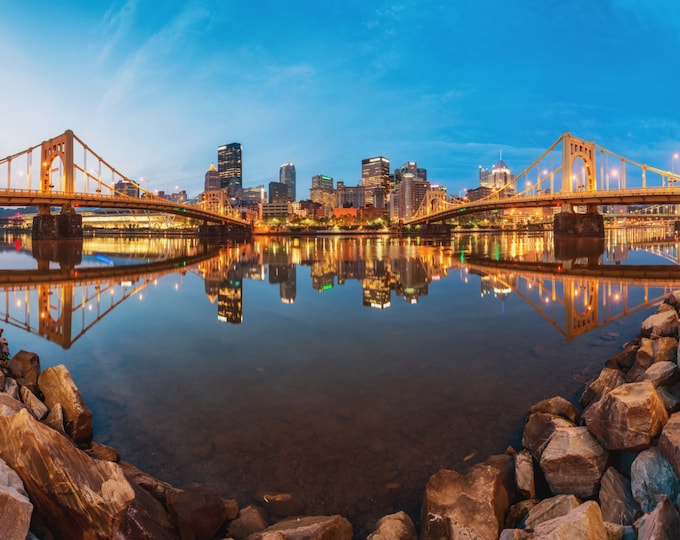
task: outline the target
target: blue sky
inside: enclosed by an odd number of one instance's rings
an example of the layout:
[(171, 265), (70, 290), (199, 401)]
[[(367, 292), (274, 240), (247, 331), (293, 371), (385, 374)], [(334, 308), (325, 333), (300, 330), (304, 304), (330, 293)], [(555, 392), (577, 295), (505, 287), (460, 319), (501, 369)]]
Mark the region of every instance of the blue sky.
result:
[(186, 189), (191, 197), (202, 191), (204, 174), (222, 143), (239, 142), (243, 145), (244, 187), (278, 181), (279, 165), (292, 160), (297, 168), (298, 199), (308, 198), (312, 175), (322, 173), (353, 186), (361, 180), (361, 159), (381, 155), (390, 158), (392, 170), (410, 160), (427, 169), (429, 180), (446, 185), (451, 195), (477, 185), (477, 166), (492, 166), (502, 150), (505, 163), (517, 175), (566, 131), (635, 160), (669, 170), (673, 153), (680, 152), (680, 3), (675, 0), (606, 0), (292, 1), (129, 1), (20, 2), (0, 0), (0, 158), (71, 129), (102, 157), (130, 178), (147, 178), (152, 189)]

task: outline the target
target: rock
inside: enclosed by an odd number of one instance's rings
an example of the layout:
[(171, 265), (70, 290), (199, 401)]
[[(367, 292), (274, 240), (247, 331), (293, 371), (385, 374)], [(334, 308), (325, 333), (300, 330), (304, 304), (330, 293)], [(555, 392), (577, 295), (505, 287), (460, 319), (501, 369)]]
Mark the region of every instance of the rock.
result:
[(527, 529), (532, 529), (542, 522), (558, 517), (566, 515), (582, 503), (575, 495), (557, 495), (557, 496), (542, 500), (532, 508), (529, 511), (525, 521)]
[(3, 392), (13, 398), (13, 399), (20, 400), (20, 393), (18, 384), (15, 379), (9, 377), (5, 378), (5, 384)]
[(331, 516), (309, 516), (286, 519), (275, 524), (262, 531), (249, 535), (245, 540), (291, 540), (295, 539), (314, 540), (351, 540), (353, 533), (352, 525), (346, 519), (339, 515)]
[(90, 446), (84, 450), (89, 456), (93, 458), (107, 461), (116, 462), (116, 463), (120, 461), (120, 456), (118, 452), (113, 448), (109, 446), (98, 443), (93, 442)]
[(607, 450), (640, 450), (650, 446), (652, 438), (657, 436), (668, 419), (668, 415), (662, 402), (650, 380), (636, 383), (627, 383), (612, 390), (584, 411), (584, 419), (589, 431), (595, 436)]
[(640, 506), (643, 512), (651, 512), (660, 500), (662, 495), (666, 495), (674, 502), (680, 492), (680, 481), (673, 468), (657, 447), (652, 447), (641, 452), (634, 461), (631, 468), (631, 488), (633, 496)]
[(648, 338), (642, 338), (640, 345), (636, 353), (635, 359), (635, 363), (639, 366), (644, 369), (648, 368), (654, 361), (653, 339)]
[(672, 336), (677, 333), (678, 321), (678, 313), (674, 310), (668, 310), (655, 313), (643, 321), (641, 325), (641, 332), (647, 336), (651, 335), (662, 336)]
[(573, 423), (559, 416), (547, 413), (537, 412), (529, 415), (523, 432), (522, 443), (523, 447), (529, 450), (534, 459), (539, 460), (542, 453), (549, 441), (555, 430), (560, 427), (574, 427)]
[(581, 397), (579, 401), (580, 405), (585, 408), (602, 397), (603, 394), (625, 383), (625, 377), (623, 372), (619, 369), (608, 368), (604, 367), (596, 379), (589, 384)]
[[(174, 489), (172, 485), (157, 479), (134, 466), (122, 460), (119, 464), (125, 476), (131, 484), (136, 484), (152, 495), (155, 499), (159, 501), (165, 506), (166, 504), (166, 495), (170, 489)], [(235, 513), (232, 520), (236, 515)]]
[(534, 472), (534, 463), (530, 452), (525, 449), (514, 456), (514, 470), (516, 487), (519, 495), (525, 499), (533, 499), (536, 495)]
[(49, 411), (47, 416), (44, 419), (44, 423), (53, 429), (54, 429), (60, 433), (66, 435), (64, 426), (63, 410), (60, 403), (56, 403)]
[(23, 350), (19, 350), (8, 362), (8, 367), (12, 376), (20, 386), (27, 386), (34, 394), (38, 394), (38, 387), (37, 383), (41, 370), (39, 356), (35, 353)]
[(586, 427), (572, 427), (570, 428), (558, 428), (543, 452), (539, 464), (551, 489), (554, 494), (572, 494), (582, 498), (593, 496), (596, 492), (608, 458), (608, 451), (604, 449), (592, 435)]
[(652, 512), (644, 515), (636, 522), (637, 536), (640, 540), (664, 540), (680, 538), (680, 516), (668, 497), (662, 496)]
[(29, 410), (37, 420), (42, 420), (48, 415), (48, 407), (32, 392), (28, 386), (22, 386), (20, 389), (20, 393), (23, 403), (27, 406)]
[(21, 480), (15, 471), (8, 466), (6, 462), (0, 459), (0, 528), (3, 540), (25, 540), (28, 534), (33, 510), (33, 506), (28, 497)]
[(644, 379), (650, 380), (655, 387), (672, 385), (680, 379), (680, 370), (675, 362), (667, 361), (659, 361), (651, 365), (644, 374)]
[(661, 386), (656, 388), (658, 394), (661, 399), (668, 414), (670, 415), (676, 412), (680, 411), (680, 400), (665, 387)]
[(299, 515), (302, 511), (304, 507), (304, 501), (294, 494), (275, 491), (261, 491), (256, 495), (256, 499), (260, 502), (269, 515), (280, 517), (289, 517)]
[(227, 519), (227, 511), (222, 499), (214, 490), (198, 486), (194, 486), (186, 490), (172, 488), (166, 492), (166, 506), (173, 522), (176, 526), (182, 540), (211, 540)]
[(611, 368), (626, 372), (633, 365), (639, 345), (638, 341), (634, 340), (633, 342), (630, 342), (625, 345), (622, 350), (609, 359), (605, 364), (606, 368)]
[(662, 431), (658, 443), (658, 449), (673, 467), (676, 474), (680, 479), (680, 413), (674, 413), (669, 419)]
[(653, 356), (653, 361), (654, 363), (666, 361), (676, 362), (678, 347), (678, 341), (676, 338), (667, 336), (668, 337), (659, 337), (658, 339), (654, 339), (652, 344)]
[(248, 505), (241, 509), (237, 518), (232, 521), (228, 527), (229, 534), (236, 540), (241, 540), (245, 538), (249, 535), (264, 530), (268, 525), (268, 521), (266, 513), (264, 509), (255, 505)]
[(410, 517), (405, 512), (402, 511), (382, 517), (377, 521), (375, 531), (368, 536), (366, 540), (417, 540), (418, 538), (415, 527)]
[(44, 520), (49, 529), (59, 538), (88, 538), (95, 539), (114, 538), (126, 509), (136, 495), (117, 464), (91, 459), (68, 439), (54, 430), (34, 419), (27, 410), (22, 410), (11, 416), (0, 416), (0, 456), (21, 478), (36, 510)]
[(80, 393), (72, 379), (67, 367), (62, 364), (57, 366), (48, 368), (41, 373), (38, 379), (38, 386), (44, 396), (46, 405), (51, 409), (59, 402), (63, 411), (65, 432), (77, 443), (91, 441), (93, 431), (92, 422), (92, 414), (85, 404)]
[(567, 540), (581, 539), (604, 540), (608, 539), (607, 532), (600, 509), (596, 502), (592, 501), (587, 501), (571, 511), (565, 516), (557, 517), (539, 524), (534, 529), (530, 537), (534, 539)]
[(533, 498), (535, 499), (528, 499), (520, 501), (510, 507), (505, 519), (505, 528), (522, 528), (525, 526), (525, 522), (531, 509), (541, 502), (539, 499)]
[(548, 413), (562, 417), (575, 424), (579, 419), (580, 415), (578, 409), (563, 397), (558, 396), (543, 400), (531, 406), (528, 412), (529, 415), (536, 412)]
[(453, 470), (443, 469), (431, 476), (427, 483), (421, 512), (420, 539), (425, 540), (444, 538), (497, 538), (503, 526), (505, 515), (510, 505), (510, 497), (505, 485), (504, 474), (498, 467), (482, 463), (475, 465), (465, 476)]
[(135, 498), (128, 507), (122, 519), (116, 540), (180, 540), (174, 526), (171, 522), (164, 506), (141, 487), (130, 483), (135, 493)]
[(605, 472), (602, 478), (598, 497), (603, 517), (606, 522), (624, 525), (632, 525), (637, 518), (642, 514), (640, 507), (634, 498), (631, 489), (631, 482), (612, 467), (609, 467)]
[(23, 409), (27, 409), (26, 405), (17, 399), (13, 398), (8, 394), (0, 393), (0, 416), (9, 416), (14, 414)]

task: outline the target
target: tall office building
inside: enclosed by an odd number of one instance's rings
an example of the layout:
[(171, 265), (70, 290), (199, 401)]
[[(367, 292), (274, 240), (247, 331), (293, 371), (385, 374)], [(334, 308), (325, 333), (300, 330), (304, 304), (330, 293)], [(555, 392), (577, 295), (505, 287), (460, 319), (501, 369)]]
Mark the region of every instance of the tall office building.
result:
[(390, 180), (390, 160), (384, 157), (380, 156), (362, 160), (362, 171), (361, 186), (366, 189), (366, 204), (374, 205), (374, 199), (373, 190), (381, 188), (386, 195), (392, 191), (392, 186)]
[(417, 162), (413, 161), (409, 161), (404, 164), (400, 169), (395, 169), (394, 173), (395, 181), (395, 185), (398, 185), (403, 180), (404, 174), (408, 173), (412, 173), (416, 177), (423, 181), (427, 181), (427, 170), (423, 168), (418, 168)]
[(296, 198), (296, 173), (295, 166), (292, 162), (288, 162), (281, 165), (280, 170), (279, 182), (287, 186), (288, 190), (288, 195), (290, 202), (295, 202)]
[(210, 191), (217, 190), (221, 189), (221, 183), (219, 173), (213, 162), (205, 174), (204, 191)]
[(269, 196), (268, 201), (270, 204), (275, 203), (287, 203), (289, 200), (289, 193), (288, 186), (280, 182), (269, 182)]
[(225, 189), (230, 197), (236, 196), (242, 187), (242, 149), (240, 143), (232, 143), (218, 147), (218, 171), (221, 185), (221, 189)]

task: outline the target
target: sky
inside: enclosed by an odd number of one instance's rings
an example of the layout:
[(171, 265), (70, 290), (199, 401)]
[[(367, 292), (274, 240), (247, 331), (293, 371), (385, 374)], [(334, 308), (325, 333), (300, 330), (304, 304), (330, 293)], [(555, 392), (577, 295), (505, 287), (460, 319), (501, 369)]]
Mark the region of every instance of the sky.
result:
[(386, 156), (395, 170), (409, 160), (428, 170), (428, 180), (446, 186), (451, 196), (478, 185), (478, 166), (491, 167), (501, 157), (514, 174), (521, 172), (566, 131), (628, 158), (666, 170), (680, 167), (673, 154), (680, 151), (680, 3), (676, 0), (348, 0), (340, 1), (203, 0), (97, 0), (64, 2), (0, 0), (0, 157), (11, 155), (70, 129), (102, 158), (131, 179), (145, 178), (149, 189), (175, 192), (182, 188), (191, 198), (203, 190), (205, 172), (217, 159), (217, 146), (234, 142), (242, 143), (244, 188), (277, 181), (281, 164), (293, 161), (297, 174), (297, 199), (309, 198), (312, 176), (322, 173), (351, 186), (360, 183), (362, 158)]

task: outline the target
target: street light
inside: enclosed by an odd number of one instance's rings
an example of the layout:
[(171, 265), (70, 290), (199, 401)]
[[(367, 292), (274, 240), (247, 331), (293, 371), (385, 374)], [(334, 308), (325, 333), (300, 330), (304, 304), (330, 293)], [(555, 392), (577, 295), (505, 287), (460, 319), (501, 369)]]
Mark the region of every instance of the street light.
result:
[(674, 161), (680, 157), (680, 154), (678, 153), (674, 153), (672, 157), (671, 167), (671, 171), (673, 175), (674, 173)]

